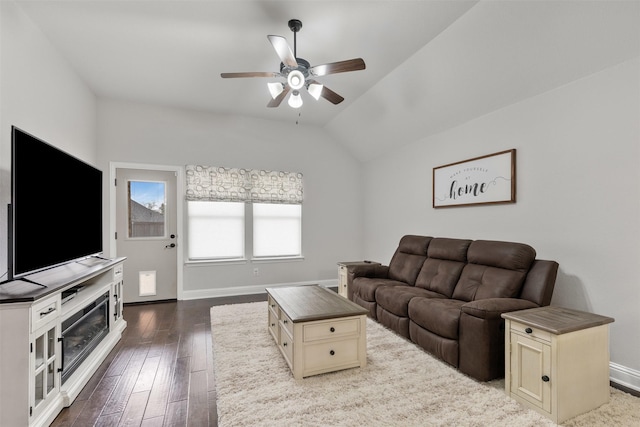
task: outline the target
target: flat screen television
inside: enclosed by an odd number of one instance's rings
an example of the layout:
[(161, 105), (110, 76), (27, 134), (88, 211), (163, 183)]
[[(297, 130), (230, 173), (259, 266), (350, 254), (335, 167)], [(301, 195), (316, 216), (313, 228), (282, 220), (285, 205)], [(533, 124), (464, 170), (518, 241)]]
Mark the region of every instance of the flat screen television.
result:
[(12, 131), (11, 186), (11, 202), (9, 206), (8, 255), (8, 280), (14, 280), (35, 272), (98, 254), (103, 251), (102, 228), (102, 171), (83, 161), (14, 126)]

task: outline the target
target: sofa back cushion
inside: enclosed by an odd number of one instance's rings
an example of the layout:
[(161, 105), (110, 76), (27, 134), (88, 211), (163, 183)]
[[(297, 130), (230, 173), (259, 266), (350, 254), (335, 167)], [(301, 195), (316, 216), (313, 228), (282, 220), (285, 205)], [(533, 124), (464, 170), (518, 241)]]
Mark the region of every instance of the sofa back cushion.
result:
[(403, 282), (413, 286), (427, 255), (427, 249), (433, 237), (423, 236), (406, 235), (401, 238), (399, 245), (389, 264), (389, 269), (388, 278)]
[(508, 242), (486, 241), (479, 240), (471, 243), (467, 253), (468, 264), (464, 268), (453, 293), (453, 298), (465, 301), (470, 301), (491, 298), (507, 298), (518, 297), (528, 271), (535, 259), (536, 253), (533, 248), (525, 244)]
[(467, 261), (467, 253), (471, 240), (435, 238), (430, 243), (428, 249), (428, 257), (424, 263), (416, 280), (415, 286), (419, 287), (435, 292), (451, 299), (455, 287), (460, 277), (462, 271)]

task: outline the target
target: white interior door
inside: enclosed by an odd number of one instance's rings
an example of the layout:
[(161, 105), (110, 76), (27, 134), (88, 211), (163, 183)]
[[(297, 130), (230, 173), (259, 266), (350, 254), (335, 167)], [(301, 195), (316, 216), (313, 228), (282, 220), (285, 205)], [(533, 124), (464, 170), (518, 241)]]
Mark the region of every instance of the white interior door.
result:
[(124, 270), (124, 289), (123, 296), (126, 303), (177, 299), (177, 238), (176, 172), (168, 171), (116, 168), (116, 241), (117, 255), (127, 257)]

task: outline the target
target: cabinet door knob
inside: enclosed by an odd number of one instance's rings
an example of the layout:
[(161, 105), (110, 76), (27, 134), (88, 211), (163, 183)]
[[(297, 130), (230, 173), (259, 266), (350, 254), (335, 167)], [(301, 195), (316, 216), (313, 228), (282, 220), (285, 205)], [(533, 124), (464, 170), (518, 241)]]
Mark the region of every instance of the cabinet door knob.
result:
[(331, 356), (335, 355), (335, 351), (334, 350), (330, 350), (330, 355), (333, 355)]
[(528, 334), (530, 334), (534, 331), (530, 328), (528, 326), (525, 330), (525, 332)]
[(543, 382), (549, 382), (550, 380), (550, 379), (547, 375), (543, 375), (541, 379), (542, 379)]
[(330, 332), (333, 332), (331, 333), (335, 332), (335, 328), (333, 327), (332, 327), (330, 328)]
[(283, 347), (286, 347), (287, 346), (287, 342), (283, 342)]

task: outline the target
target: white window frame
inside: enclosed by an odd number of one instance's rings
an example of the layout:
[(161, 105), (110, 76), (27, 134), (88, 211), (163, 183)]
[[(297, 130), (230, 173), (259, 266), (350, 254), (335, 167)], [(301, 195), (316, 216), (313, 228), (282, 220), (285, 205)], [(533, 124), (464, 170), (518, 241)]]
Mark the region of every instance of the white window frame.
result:
[[(241, 257), (236, 257), (232, 258), (228, 257), (222, 258), (206, 257), (191, 259), (188, 252), (186, 255), (186, 264), (198, 264), (209, 263), (213, 264), (230, 263), (246, 263), (247, 261), (256, 262), (271, 262), (297, 260), (304, 259), (303, 252), (303, 219), (304, 215), (302, 205), (300, 212), (300, 254), (295, 255), (277, 256), (253, 256), (253, 229), (254, 225), (253, 212), (253, 207), (252, 203), (244, 203), (244, 255)], [(187, 201), (187, 227), (191, 227), (189, 220), (188, 205)], [(212, 201), (209, 203), (218, 203), (220, 202)], [(188, 230), (187, 235), (191, 232)]]

